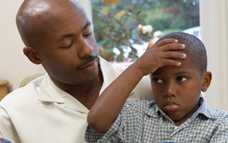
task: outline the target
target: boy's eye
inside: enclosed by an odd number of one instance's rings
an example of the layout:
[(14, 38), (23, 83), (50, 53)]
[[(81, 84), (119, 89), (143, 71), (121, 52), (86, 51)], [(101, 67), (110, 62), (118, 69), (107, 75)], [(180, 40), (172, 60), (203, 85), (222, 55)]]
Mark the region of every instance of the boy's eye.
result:
[(154, 83), (161, 84), (163, 83), (163, 80), (161, 78), (155, 77), (153, 78), (152, 79), (153, 84)]
[(178, 83), (184, 82), (188, 79), (187, 78), (186, 76), (178, 76), (177, 75), (176, 80)]

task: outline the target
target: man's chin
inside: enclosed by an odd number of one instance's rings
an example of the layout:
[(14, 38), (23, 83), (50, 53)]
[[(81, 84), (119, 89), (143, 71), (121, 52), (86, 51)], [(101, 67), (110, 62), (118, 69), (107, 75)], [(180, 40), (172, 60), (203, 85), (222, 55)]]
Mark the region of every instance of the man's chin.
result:
[(88, 71), (83, 73), (76, 77), (79, 77), (75, 79), (75, 82), (80, 83), (78, 84), (83, 83), (89, 83), (95, 81), (97, 81), (99, 77), (99, 73), (97, 69), (96, 71)]

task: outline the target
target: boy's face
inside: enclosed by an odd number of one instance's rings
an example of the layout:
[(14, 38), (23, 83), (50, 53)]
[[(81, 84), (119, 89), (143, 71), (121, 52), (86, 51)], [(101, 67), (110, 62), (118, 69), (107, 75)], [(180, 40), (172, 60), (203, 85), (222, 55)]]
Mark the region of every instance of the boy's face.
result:
[(163, 67), (159, 69), (154, 73), (151, 76), (152, 90), (155, 101), (159, 108), (163, 110), (174, 122), (181, 122), (187, 119), (194, 112), (197, 107), (197, 103), (198, 103), (201, 91), (206, 91), (210, 83), (211, 78), (211, 74), (208, 72), (202, 73), (196, 65), (188, 58), (182, 61), (182, 66), (178, 67), (171, 66)]

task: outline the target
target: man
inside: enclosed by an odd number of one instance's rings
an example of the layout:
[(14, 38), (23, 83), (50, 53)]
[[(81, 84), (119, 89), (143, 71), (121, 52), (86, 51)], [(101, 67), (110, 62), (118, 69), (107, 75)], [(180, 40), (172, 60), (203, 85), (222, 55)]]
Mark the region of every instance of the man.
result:
[(79, 143), (84, 142), (84, 135), (87, 124), (86, 118), (89, 110), (104, 88), (108, 86), (117, 75), (117, 73), (111, 65), (98, 56), (98, 48), (91, 28), (91, 24), (84, 12), (77, 2), (70, 0), (25, 0), (18, 11), (17, 18), (17, 26), (25, 46), (23, 50), (24, 54), (28, 57), (31, 62), (35, 64), (42, 64), (47, 73), (46, 75), (36, 79), (24, 87), (14, 91), (1, 101), (0, 106), (0, 138), (6, 140), (17, 143), (60, 143), (64, 142), (69, 143)]

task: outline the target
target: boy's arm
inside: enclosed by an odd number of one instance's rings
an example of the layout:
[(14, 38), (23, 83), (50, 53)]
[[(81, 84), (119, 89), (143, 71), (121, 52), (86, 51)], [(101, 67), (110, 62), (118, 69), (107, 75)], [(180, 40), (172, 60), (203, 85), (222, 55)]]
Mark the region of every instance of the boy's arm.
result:
[(186, 56), (181, 50), (184, 48), (183, 44), (178, 43), (176, 39), (165, 39), (155, 45), (155, 44), (150, 43), (145, 53), (134, 63), (130, 66), (106, 89), (104, 91), (99, 97), (91, 109), (87, 118), (89, 126), (99, 132), (106, 132), (111, 126), (115, 120), (122, 108), (126, 100), (131, 92), (144, 75), (151, 73), (163, 66), (171, 65), (176, 66), (180, 66), (180, 60), (185, 58)]

